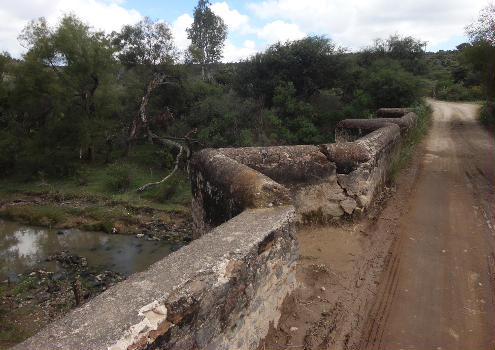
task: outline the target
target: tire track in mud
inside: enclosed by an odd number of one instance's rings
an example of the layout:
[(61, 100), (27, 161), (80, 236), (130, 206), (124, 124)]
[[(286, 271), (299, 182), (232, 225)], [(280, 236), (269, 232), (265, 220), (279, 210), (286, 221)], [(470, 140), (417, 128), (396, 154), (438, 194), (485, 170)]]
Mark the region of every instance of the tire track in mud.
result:
[(493, 167), (494, 139), (482, 129), (475, 118), (476, 107), (471, 105), (432, 101), (434, 109), (434, 125), (425, 144), (424, 164), (419, 182), (414, 185), (414, 195), (408, 199), (410, 205), (408, 215), (401, 216), (399, 233), (375, 300), (371, 307), (357, 349), (388, 349), (411, 348), (425, 349), (452, 348), (493, 348), (495, 344), (493, 333), (495, 309), (495, 277), (494, 228), (495, 212), (494, 203), (495, 173)]
[(387, 263), (385, 273), (386, 279), (379, 289), (376, 300), (371, 308), (363, 333), (362, 339), (357, 349), (379, 349), (384, 330), (383, 326), (387, 321), (390, 314), (390, 308), (394, 301), (397, 290), (399, 275), (400, 255), (401, 243), (398, 239), (394, 244), (391, 257)]

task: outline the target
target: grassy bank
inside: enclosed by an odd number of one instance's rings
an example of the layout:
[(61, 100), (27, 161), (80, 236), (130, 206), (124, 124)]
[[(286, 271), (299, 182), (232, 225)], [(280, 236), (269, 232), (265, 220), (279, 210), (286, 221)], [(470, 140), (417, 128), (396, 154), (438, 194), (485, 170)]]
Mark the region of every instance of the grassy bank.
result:
[(146, 222), (160, 220), (164, 222), (172, 222), (176, 219), (188, 219), (190, 215), (190, 187), (187, 175), (179, 170), (166, 182), (156, 186), (152, 186), (141, 192), (136, 189), (146, 183), (158, 181), (170, 172), (167, 167), (142, 157), (142, 152), (138, 149), (135, 156), (127, 159), (120, 159), (111, 164), (82, 165), (72, 176), (61, 178), (46, 178), (43, 173), (25, 180), (18, 176), (0, 180), (0, 218), (38, 226), (57, 228), (77, 227), (85, 230), (111, 232), (116, 230), (120, 233), (132, 233), (141, 232)]
[(418, 115), (418, 121), (416, 125), (402, 142), (399, 154), (393, 163), (391, 169), (391, 179), (394, 179), (399, 170), (405, 167), (410, 160), (416, 146), (427, 134), (432, 124), (432, 107), (425, 102), (423, 102), (411, 108)]

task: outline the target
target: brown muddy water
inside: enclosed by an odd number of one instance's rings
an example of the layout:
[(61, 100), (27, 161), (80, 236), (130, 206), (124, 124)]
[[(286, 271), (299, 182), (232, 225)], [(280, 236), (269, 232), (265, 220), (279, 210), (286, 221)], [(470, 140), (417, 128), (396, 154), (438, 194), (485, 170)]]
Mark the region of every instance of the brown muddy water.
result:
[(57, 267), (55, 262), (49, 262), (45, 261), (49, 256), (62, 250), (87, 258), (88, 265), (118, 272), (126, 276), (136, 272), (142, 271), (152, 264), (170, 253), (171, 243), (164, 241), (150, 241), (135, 236), (83, 231), (76, 229), (57, 230), (30, 226), (4, 220), (0, 220), (0, 281), (10, 277), (11, 280), (15, 280), (18, 274), (41, 268), (50, 271), (55, 271)]

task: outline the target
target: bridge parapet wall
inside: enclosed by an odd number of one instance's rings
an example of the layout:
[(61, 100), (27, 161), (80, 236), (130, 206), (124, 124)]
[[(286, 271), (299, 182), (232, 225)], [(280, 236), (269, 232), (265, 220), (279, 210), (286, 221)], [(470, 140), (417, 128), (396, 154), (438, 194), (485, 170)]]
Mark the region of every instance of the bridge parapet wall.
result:
[[(208, 155), (214, 151), (237, 163), (252, 170), (281, 185), (277, 194), (279, 202), (292, 203), (296, 209), (296, 221), (301, 223), (317, 220), (330, 221), (364, 212), (370, 205), (373, 198), (383, 186), (387, 179), (392, 161), (398, 154), (401, 140), (416, 123), (417, 116), (403, 109), (384, 109), (381, 115), (398, 115), (402, 113), (400, 118), (357, 119), (342, 120), (336, 127), (336, 144), (263, 147), (225, 148), (214, 150), (203, 150), (195, 155), (191, 163), (191, 179), (193, 186), (193, 219), (198, 233), (203, 234), (214, 226), (232, 217), (230, 209), (225, 209), (226, 200), (214, 199), (215, 182), (222, 181), (223, 169), (216, 169), (217, 163), (208, 161)], [(257, 203), (247, 200), (238, 200), (246, 205), (237, 209), (277, 205), (275, 200)], [(222, 192), (228, 194), (216, 198), (232, 198), (232, 192)], [(216, 175), (208, 177), (208, 172)], [(224, 182), (232, 184), (229, 179)], [(258, 190), (260, 197), (263, 192)], [(246, 194), (238, 193), (241, 197)]]

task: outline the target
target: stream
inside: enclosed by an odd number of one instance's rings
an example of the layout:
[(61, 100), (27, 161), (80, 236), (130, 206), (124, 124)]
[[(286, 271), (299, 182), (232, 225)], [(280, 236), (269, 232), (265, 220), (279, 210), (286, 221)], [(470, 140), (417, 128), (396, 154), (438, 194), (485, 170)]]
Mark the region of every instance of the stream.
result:
[(27, 272), (34, 269), (42, 269), (54, 272), (57, 268), (55, 262), (44, 261), (51, 255), (62, 250), (87, 258), (88, 265), (118, 272), (126, 276), (144, 270), (153, 263), (164, 257), (170, 253), (171, 243), (164, 241), (147, 240), (131, 235), (108, 234), (101, 232), (92, 232), (73, 229), (57, 230), (31, 226), (0, 219), (0, 281), (10, 277), (11, 280), (15, 280), (18, 274)]

